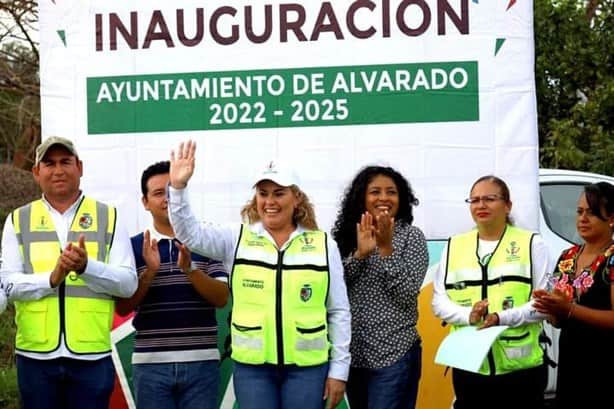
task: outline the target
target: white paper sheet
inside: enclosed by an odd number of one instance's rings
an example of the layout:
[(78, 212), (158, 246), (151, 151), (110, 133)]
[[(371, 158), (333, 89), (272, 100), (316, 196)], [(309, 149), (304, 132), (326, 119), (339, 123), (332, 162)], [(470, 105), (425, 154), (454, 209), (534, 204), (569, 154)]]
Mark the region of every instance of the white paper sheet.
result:
[(451, 333), (442, 341), (435, 357), (435, 363), (477, 373), (491, 346), (495, 340), (508, 326), (495, 326), (479, 330), (474, 326), (467, 326)]

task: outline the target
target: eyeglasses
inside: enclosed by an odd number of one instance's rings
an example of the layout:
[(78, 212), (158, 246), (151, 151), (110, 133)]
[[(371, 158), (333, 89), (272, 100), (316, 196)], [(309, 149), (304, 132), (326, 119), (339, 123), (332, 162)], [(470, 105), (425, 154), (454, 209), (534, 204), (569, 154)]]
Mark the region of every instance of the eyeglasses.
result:
[(487, 204), (491, 204), (498, 200), (504, 200), (506, 199), (502, 196), (497, 194), (489, 194), (491, 195), (487, 195), (472, 197), (465, 199), (465, 202), (469, 204), (477, 204), (481, 201), (482, 201)]

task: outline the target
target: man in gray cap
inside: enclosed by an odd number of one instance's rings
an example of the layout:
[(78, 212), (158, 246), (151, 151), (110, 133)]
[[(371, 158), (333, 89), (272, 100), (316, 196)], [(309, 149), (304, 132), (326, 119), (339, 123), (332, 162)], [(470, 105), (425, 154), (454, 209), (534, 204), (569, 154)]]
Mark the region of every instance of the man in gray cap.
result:
[(8, 298), (15, 303), (17, 332), (16, 337), (17, 373), (22, 404), (25, 409), (72, 408), (84, 408), (107, 409), (114, 384), (114, 372), (111, 356), (110, 330), (114, 309), (114, 297), (130, 297), (137, 288), (136, 272), (129, 237), (123, 223), (117, 221), (116, 209), (84, 195), (80, 189), (80, 179), (83, 173), (83, 165), (71, 140), (56, 136), (48, 138), (37, 147), (33, 174), (43, 193), (42, 198), (15, 210), (7, 217), (2, 237), (3, 261), (0, 274)]

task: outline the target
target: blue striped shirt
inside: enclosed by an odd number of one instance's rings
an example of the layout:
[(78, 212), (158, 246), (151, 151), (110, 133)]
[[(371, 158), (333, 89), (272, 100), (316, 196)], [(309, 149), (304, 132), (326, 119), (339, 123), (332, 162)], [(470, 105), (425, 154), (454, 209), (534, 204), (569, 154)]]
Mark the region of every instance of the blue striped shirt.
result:
[[(186, 276), (177, 266), (178, 251), (172, 239), (151, 230), (153, 237), (157, 237), (160, 257), (160, 267), (147, 292), (137, 309), (133, 324), (136, 330), (135, 345), (132, 361), (133, 364), (175, 362), (188, 362), (220, 359), (217, 344), (217, 324), (214, 307), (199, 295)], [(227, 282), (228, 276), (222, 264), (192, 252), (192, 262), (193, 268), (201, 270), (213, 278)], [(147, 268), (142, 256), (143, 232), (131, 238), (138, 275)]]

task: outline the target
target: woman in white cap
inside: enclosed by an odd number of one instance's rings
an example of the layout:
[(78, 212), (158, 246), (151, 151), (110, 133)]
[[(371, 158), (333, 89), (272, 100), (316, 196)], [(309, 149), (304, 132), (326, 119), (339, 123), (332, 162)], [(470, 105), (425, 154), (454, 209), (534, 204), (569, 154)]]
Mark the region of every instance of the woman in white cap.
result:
[(169, 203), (170, 216), (177, 238), (193, 251), (211, 258), (222, 260), (230, 273), (233, 304), (230, 327), (231, 339), (231, 357), (234, 361), (233, 380), (236, 398), (241, 409), (322, 408), (326, 399), (328, 408), (334, 408), (343, 396), (349, 370), (350, 314), (340, 255), (334, 240), (317, 228), (313, 207), (298, 185), (298, 179), (293, 172), (271, 161), (254, 181), (255, 195), (240, 212), (246, 223), (228, 226), (198, 223), (187, 201), (186, 186), (194, 171), (196, 144), (192, 141), (180, 144), (177, 152), (171, 152)]

